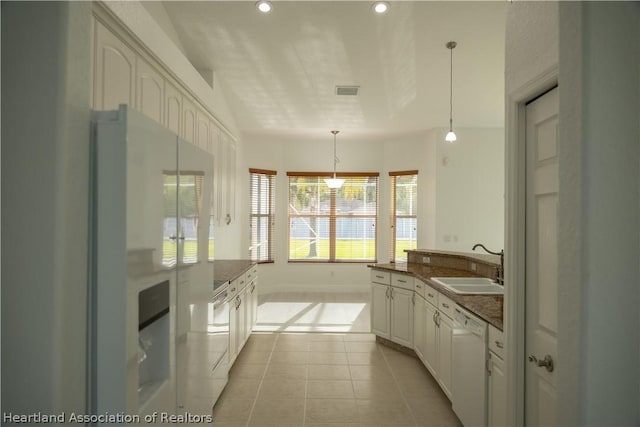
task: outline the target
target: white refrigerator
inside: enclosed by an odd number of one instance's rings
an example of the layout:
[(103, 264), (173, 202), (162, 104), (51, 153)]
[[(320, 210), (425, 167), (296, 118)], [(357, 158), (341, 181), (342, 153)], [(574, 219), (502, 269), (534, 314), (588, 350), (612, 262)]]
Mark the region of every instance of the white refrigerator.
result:
[[(180, 351), (181, 343), (208, 338), (212, 330), (213, 306), (213, 202), (214, 156), (185, 141), (140, 113), (122, 104), (118, 110), (93, 112), (92, 121), (93, 145), (92, 269), (91, 304), (92, 331), (90, 339), (90, 405), (92, 414), (126, 414), (143, 422), (154, 413), (172, 415), (188, 410), (200, 412), (203, 417), (211, 414), (206, 404), (190, 409), (186, 393), (194, 388), (190, 383), (188, 352)], [(200, 393), (214, 402), (227, 379), (226, 365), (221, 375)], [(204, 365), (212, 364), (216, 353), (227, 349), (210, 348), (208, 352), (199, 352)], [(113, 424), (100, 419), (95, 425)]]

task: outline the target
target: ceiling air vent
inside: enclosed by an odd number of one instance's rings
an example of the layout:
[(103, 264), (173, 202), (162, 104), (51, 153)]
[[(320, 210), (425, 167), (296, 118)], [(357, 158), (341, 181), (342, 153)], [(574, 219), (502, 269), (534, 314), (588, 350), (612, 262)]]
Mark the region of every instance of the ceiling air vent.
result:
[(336, 86), (336, 95), (341, 96), (357, 96), (359, 91), (359, 86)]

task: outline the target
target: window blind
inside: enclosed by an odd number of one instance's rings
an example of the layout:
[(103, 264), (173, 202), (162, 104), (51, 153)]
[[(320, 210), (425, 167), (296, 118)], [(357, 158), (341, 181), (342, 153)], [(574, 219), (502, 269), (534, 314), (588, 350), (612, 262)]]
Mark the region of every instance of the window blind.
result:
[(390, 262), (407, 262), (407, 255), (404, 251), (410, 249), (416, 249), (417, 245), (417, 184), (418, 170), (411, 170), (409, 171), (389, 172), (390, 177), (391, 197), (391, 229)]
[(337, 176), (346, 180), (340, 189), (329, 189), (325, 182), (325, 178), (332, 177), (332, 173), (310, 172), (288, 172), (289, 184), (289, 208), (288, 212), (289, 234), (289, 262), (376, 262), (377, 234), (378, 195), (379, 172), (338, 173)]
[(250, 178), (250, 259), (259, 262), (273, 262), (273, 231), (275, 223), (275, 177), (278, 172), (269, 170), (249, 168)]

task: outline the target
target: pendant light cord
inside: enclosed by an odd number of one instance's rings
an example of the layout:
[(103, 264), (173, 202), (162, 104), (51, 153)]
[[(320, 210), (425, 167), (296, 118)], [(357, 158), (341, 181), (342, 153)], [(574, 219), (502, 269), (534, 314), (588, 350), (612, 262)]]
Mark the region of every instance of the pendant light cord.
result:
[(454, 46), (450, 48), (450, 131), (452, 131), (452, 61), (453, 47), (456, 47)]

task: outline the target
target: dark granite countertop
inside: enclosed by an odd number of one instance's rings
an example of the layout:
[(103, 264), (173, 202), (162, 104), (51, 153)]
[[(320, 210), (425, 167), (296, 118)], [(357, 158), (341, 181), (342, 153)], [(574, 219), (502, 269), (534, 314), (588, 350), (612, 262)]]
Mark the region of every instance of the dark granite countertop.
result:
[(467, 277), (480, 276), (465, 270), (411, 263), (390, 263), (388, 264), (370, 264), (369, 267), (394, 272), (409, 273), (422, 280), (436, 290), (480, 317), (498, 329), (503, 330), (503, 295), (460, 295), (453, 292), (432, 280), (431, 277)]
[(214, 290), (226, 283), (230, 282), (242, 274), (255, 264), (257, 262), (246, 259), (236, 259), (232, 260), (214, 260)]

